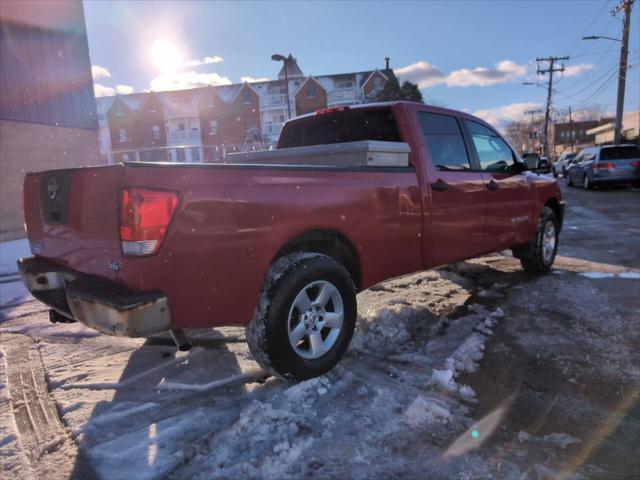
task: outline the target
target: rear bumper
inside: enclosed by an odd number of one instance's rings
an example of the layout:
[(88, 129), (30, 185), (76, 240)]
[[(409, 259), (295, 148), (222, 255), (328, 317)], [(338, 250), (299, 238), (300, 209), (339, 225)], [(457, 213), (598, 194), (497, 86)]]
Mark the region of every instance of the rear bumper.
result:
[(595, 171), (591, 179), (593, 184), (605, 184), (628, 183), (632, 183), (640, 181), (640, 169), (636, 169), (635, 171), (631, 171), (619, 173), (618, 172), (612, 173), (607, 172), (597, 173)]
[(167, 297), (160, 291), (143, 293), (132, 291), (125, 287), (99, 277), (85, 274), (68, 269), (40, 257), (31, 257), (18, 260), (19, 270), (24, 284), (33, 296), (66, 317), (80, 322), (89, 327), (108, 335), (135, 337), (144, 337), (169, 330), (171, 319)]

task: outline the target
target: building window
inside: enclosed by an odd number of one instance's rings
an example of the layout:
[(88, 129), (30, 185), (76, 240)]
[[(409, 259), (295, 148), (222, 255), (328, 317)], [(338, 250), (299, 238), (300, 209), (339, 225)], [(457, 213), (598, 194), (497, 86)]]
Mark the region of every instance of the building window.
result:
[(126, 129), (124, 128), (120, 128), (119, 131), (119, 142), (122, 143), (123, 143), (127, 141), (127, 136)]
[(381, 90), (383, 86), (383, 78), (378, 75), (379, 76), (374, 77), (373, 81), (373, 85), (375, 90)]
[(178, 123), (178, 131), (185, 131), (185, 123)]
[(306, 88), (306, 92), (307, 98), (316, 98), (317, 93), (316, 90), (316, 85), (313, 83), (309, 83)]
[(122, 156), (123, 162), (127, 162), (131, 159), (130, 158), (128, 153), (124, 153)]
[(351, 81), (342, 81), (336, 83), (336, 88), (339, 89), (349, 89), (353, 88), (353, 82)]
[(209, 123), (209, 135), (217, 135), (218, 133), (218, 124), (217, 120), (210, 120)]
[(152, 128), (152, 139), (155, 140), (160, 140), (161, 136), (160, 131), (160, 126), (158, 125), (153, 125)]
[(252, 99), (251, 92), (247, 90), (244, 90), (242, 94), (243, 104), (250, 104), (252, 103)]

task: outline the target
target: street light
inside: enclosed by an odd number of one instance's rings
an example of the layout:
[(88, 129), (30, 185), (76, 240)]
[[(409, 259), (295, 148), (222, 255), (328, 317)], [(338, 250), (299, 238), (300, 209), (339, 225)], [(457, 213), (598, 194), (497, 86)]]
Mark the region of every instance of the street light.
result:
[(279, 54), (273, 54), (270, 58), (274, 61), (282, 61), (285, 75), (286, 94), (287, 106), (287, 120), (291, 119), (290, 100), (289, 94), (288, 73), (288, 64), (293, 58), (291, 54), (287, 57), (283, 55)]
[(621, 42), (622, 44), (622, 40), (620, 39), (615, 38), (606, 36), (596, 35), (592, 35), (590, 36), (582, 37), (582, 40), (590, 40), (605, 39), (613, 41)]
[(601, 35), (594, 35), (583, 37), (583, 40), (591, 40), (604, 39), (621, 43), (618, 79), (615, 126), (614, 131), (614, 145), (620, 145), (622, 137), (622, 124), (627, 68), (628, 52), (630, 25), (631, 13), (632, 5), (635, 0), (622, 0), (620, 4), (610, 12), (615, 17), (620, 11), (624, 11), (624, 17), (622, 35), (622, 39), (615, 38)]

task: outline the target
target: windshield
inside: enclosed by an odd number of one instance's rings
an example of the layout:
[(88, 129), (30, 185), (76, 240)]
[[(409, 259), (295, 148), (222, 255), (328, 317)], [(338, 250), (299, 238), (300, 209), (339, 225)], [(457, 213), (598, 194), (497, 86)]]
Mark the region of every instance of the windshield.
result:
[(612, 160), (640, 158), (640, 152), (638, 148), (634, 146), (620, 146), (618, 147), (612, 147), (602, 148), (600, 155), (600, 160)]
[(285, 148), (370, 140), (397, 142), (401, 141), (394, 115), (390, 108), (383, 109), (357, 109), (314, 115), (287, 123), (283, 129), (279, 143), (277, 148)]

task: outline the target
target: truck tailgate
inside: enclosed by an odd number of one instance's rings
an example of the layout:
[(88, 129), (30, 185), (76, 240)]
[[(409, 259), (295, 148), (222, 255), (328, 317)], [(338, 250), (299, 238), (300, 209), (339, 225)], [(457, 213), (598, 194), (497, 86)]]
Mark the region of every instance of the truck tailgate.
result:
[(123, 164), (110, 166), (47, 171), (27, 174), (24, 184), (24, 201), (25, 221), (32, 252), (37, 255), (49, 258), (65, 266), (73, 265), (77, 269), (96, 272), (104, 276), (111, 276), (106, 264), (96, 269), (96, 258), (108, 256), (114, 258), (120, 258), (120, 246), (118, 222), (118, 205), (119, 189), (124, 172)]

